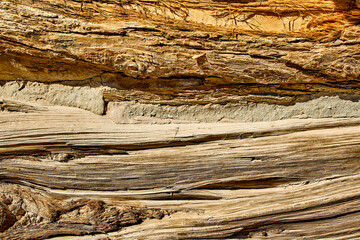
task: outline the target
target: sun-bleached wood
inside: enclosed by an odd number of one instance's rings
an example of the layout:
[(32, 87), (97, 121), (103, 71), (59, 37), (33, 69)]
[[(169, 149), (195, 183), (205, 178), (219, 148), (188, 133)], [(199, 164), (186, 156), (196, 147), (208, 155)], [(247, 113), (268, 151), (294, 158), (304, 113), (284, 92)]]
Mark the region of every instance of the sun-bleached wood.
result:
[[(144, 124), (116, 125), (105, 116), (99, 116), (83, 110), (66, 107), (34, 106), (17, 103), (19, 112), (4, 112), (0, 115), (1, 137), (0, 177), (4, 183), (0, 187), (10, 192), (17, 185), (17, 194), (26, 202), (31, 191), (35, 191), (34, 200), (25, 204), (23, 216), (42, 216), (41, 225), (28, 224), (28, 233), (19, 238), (19, 228), (9, 229), (2, 234), (3, 239), (39, 239), (59, 235), (80, 235), (92, 233), (110, 232), (111, 239), (169, 239), (228, 238), (232, 239), (273, 237), (278, 239), (309, 238), (356, 237), (360, 227), (358, 217), (360, 169), (359, 165), (360, 119), (293, 119), (271, 122), (245, 123), (172, 124), (158, 125)], [(111, 221), (98, 228), (98, 221), (89, 222), (85, 232), (81, 215), (74, 215), (73, 210), (79, 207), (85, 216), (92, 216), (93, 205), (95, 209), (104, 209), (103, 218), (108, 219), (115, 212), (106, 210), (114, 208), (138, 214), (136, 219), (115, 227)], [(57, 237), (56, 239), (77, 239), (73, 237)], [(34, 210), (39, 201), (43, 207)]]

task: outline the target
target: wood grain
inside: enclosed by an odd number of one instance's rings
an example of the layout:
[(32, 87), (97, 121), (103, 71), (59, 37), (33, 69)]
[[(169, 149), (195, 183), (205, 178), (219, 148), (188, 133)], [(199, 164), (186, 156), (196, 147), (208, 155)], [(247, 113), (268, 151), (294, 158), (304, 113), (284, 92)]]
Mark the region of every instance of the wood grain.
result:
[[(358, 219), (360, 191), (359, 143), (360, 119), (292, 119), (273, 122), (243, 123), (173, 124), (157, 125), (146, 124), (116, 125), (105, 116), (99, 116), (83, 110), (66, 107), (31, 106), (32, 112), (3, 112), (0, 116), (1, 136), (0, 187), (10, 194), (19, 196), (24, 201), (30, 197), (35, 199), (24, 204), (16, 203), (16, 197), (6, 207), (23, 206), (23, 212), (1, 236), (5, 239), (42, 239), (59, 235), (82, 235), (96, 232), (100, 238), (103, 232), (110, 232), (110, 239), (182, 239), (226, 238), (230, 239), (261, 238), (291, 239), (304, 237), (308, 239), (329, 238), (355, 238), (359, 231)], [(20, 223), (26, 216), (30, 219), (42, 216), (41, 220), (27, 222), (25, 226), (29, 229), (24, 236)], [(134, 215), (130, 220), (124, 220), (119, 212), (128, 212)], [(115, 216), (116, 221), (108, 220), (100, 226), (97, 219), (108, 219)], [(4, 202), (9, 195), (3, 193), (0, 197)], [(77, 239), (64, 236), (55, 239)], [(74, 209), (79, 211), (76, 215)]]
[[(184, 1), (166, 0), (22, 0), (0, 0), (0, 240), (144, 239), (360, 239), (360, 153), (359, 82), (360, 7), (358, 0), (188, 0)], [(253, 121), (245, 124), (237, 121)]]

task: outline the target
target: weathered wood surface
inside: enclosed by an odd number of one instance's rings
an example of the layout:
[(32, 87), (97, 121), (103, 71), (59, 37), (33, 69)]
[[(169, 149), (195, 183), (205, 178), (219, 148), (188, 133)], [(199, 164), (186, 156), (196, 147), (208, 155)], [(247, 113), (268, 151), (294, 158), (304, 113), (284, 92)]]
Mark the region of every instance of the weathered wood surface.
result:
[[(360, 119), (293, 119), (273, 122), (245, 123), (176, 124), (158, 125), (143, 124), (121, 125), (114, 124), (105, 116), (100, 116), (78, 109), (65, 107), (25, 106), (27, 113), (23, 111), (20, 103), (13, 103), (18, 105), (17, 112), (2, 112), (0, 116), (1, 142), (0, 177), (2, 181), (0, 198), (3, 210), (18, 208), (18, 215), (11, 213), (2, 216), (9, 225), (3, 225), (7, 230), (0, 235), (2, 239), (44, 239), (51, 236), (68, 235), (57, 239), (77, 239), (70, 235), (101, 234), (93, 238), (134, 239), (255, 238), (291, 239), (304, 237), (308, 239), (328, 238), (345, 239), (359, 237), (360, 169), (359, 165)], [(112, 232), (105, 236), (102, 232)]]
[(0, 240), (51, 239), (278, 239), (360, 239), (360, 195), (360, 117), (359, 106), (360, 54), (360, 0), (189, 0), (184, 1), (166, 0), (0, 0)]
[(360, 10), (355, 0), (307, 0), (299, 2), (291, 0), (245, 1), (137, 1), (72, 1), (68, 0), (34, 1), (2, 0), (0, 6), (0, 52), (0, 81), (23, 81), (54, 82), (73, 85), (108, 86), (104, 91), (106, 101), (135, 100), (139, 102), (169, 104), (175, 105), (238, 102), (241, 96), (247, 100), (287, 104), (310, 99), (314, 95), (343, 95), (353, 99), (359, 95), (359, 32)]

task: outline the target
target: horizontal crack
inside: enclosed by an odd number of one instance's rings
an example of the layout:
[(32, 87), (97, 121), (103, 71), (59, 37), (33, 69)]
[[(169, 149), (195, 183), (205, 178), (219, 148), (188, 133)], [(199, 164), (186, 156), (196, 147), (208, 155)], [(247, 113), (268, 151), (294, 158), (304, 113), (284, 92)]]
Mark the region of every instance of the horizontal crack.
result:
[(260, 189), (277, 187), (277, 186), (285, 184), (303, 180), (304, 179), (294, 178), (270, 177), (272, 178), (267, 178), (251, 180), (236, 180), (220, 181), (213, 183), (206, 184), (193, 188), (194, 189), (212, 189), (210, 190), (219, 189), (217, 190), (228, 189), (232, 190), (239, 189)]

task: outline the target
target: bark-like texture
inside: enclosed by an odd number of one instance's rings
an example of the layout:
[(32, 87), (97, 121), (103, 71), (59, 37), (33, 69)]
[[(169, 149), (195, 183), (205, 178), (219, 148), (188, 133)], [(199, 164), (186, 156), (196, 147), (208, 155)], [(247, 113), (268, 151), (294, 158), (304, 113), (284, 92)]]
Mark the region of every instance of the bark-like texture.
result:
[[(264, 96), (274, 96), (277, 103), (292, 103), (296, 100), (308, 100), (312, 95), (341, 94), (348, 96), (358, 95), (359, 65), (359, 31), (360, 11), (355, 1), (303, 1), (299, 3), (292, 1), (187, 1), (179, 3), (175, 1), (53, 1), (1, 1), (1, 33), (0, 80), (55, 82), (78, 85), (107, 86), (117, 88), (105, 90), (106, 101), (123, 100), (135, 100), (143, 102), (174, 104), (197, 104), (237, 102), (241, 95), (250, 100), (267, 101)], [(115, 90), (138, 89), (136, 93)], [(255, 24), (263, 28), (246, 29)], [(290, 27), (297, 22), (298, 28)], [(238, 26), (236, 22), (248, 24)]]
[(237, 0), (205, 0), (201, 1), (145, 0), (116, 1), (108, 0), (0, 0), (0, 239), (304, 239), (360, 239), (359, 207), (360, 195), (360, 136), (359, 86), (360, 74), (360, 4), (358, 0)]

